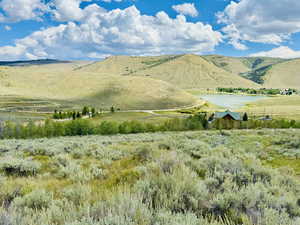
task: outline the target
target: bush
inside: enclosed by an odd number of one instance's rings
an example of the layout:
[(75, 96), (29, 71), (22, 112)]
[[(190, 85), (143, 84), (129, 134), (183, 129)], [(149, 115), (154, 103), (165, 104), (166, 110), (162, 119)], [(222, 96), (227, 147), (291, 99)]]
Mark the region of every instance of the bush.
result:
[(17, 197), (14, 201), (14, 206), (21, 208), (27, 207), (28, 208), (39, 210), (46, 208), (48, 208), (53, 200), (53, 196), (51, 192), (48, 192), (44, 190), (36, 190), (28, 194), (23, 197)]
[(62, 196), (66, 198), (67, 200), (72, 202), (76, 205), (84, 204), (84, 203), (88, 202), (89, 199), (91, 194), (91, 190), (89, 186), (88, 186), (80, 184), (76, 185), (70, 186), (62, 190)]
[(5, 158), (0, 161), (0, 170), (4, 172), (6, 175), (25, 176), (35, 176), (40, 168), (40, 164), (36, 162), (29, 160), (20, 159), (12, 158)]

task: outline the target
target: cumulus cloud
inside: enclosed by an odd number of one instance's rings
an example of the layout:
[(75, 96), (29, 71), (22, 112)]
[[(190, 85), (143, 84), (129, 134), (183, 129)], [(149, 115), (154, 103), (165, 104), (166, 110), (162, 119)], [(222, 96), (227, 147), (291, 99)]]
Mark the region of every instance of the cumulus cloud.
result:
[(185, 4), (173, 5), (172, 7), (176, 12), (183, 15), (187, 15), (193, 17), (194, 17), (198, 16), (198, 12), (193, 3), (183, 3)]
[(264, 51), (260, 52), (250, 55), (252, 57), (270, 57), (283, 58), (287, 59), (292, 58), (300, 58), (300, 51), (296, 51), (286, 46), (282, 46), (273, 49), (269, 51)]
[(42, 1), (38, 0), (4, 0), (0, 1), (0, 8), (5, 13), (1, 14), (0, 12), (0, 22), (18, 22), (24, 20), (41, 20), (40, 16), (42, 16), (47, 9), (47, 6)]
[(12, 28), (10, 26), (6, 25), (5, 24), (4, 28), (6, 31), (10, 31)]
[(226, 26), (223, 31), (237, 49), (245, 49), (244, 44), (240, 42), (246, 41), (262, 43), (274, 44), (278, 45), (283, 42), (289, 39), (291, 34), (300, 32), (300, 13), (299, 15), (300, 4), (300, 0), (282, 0), (278, 1), (272, 0), (241, 0), (237, 2), (232, 1), (223, 12), (219, 12), (217, 15), (219, 23), (225, 24)]
[(90, 5), (83, 9), (85, 13), (78, 22), (70, 22), (35, 32), (25, 38), (17, 40), (15, 45), (0, 47), (0, 60), (40, 58), (78, 59), (92, 57), (97, 57), (120, 54), (135, 55), (150, 55), (165, 54), (188, 53), (200, 53), (213, 51), (215, 47), (222, 41), (222, 35), (218, 32), (213, 30), (210, 25), (206, 25), (200, 22), (195, 23), (187, 22), (185, 16), (179, 15), (174, 19), (170, 18), (165, 12), (159, 12), (154, 16), (142, 15), (138, 9), (134, 6), (128, 8), (123, 10), (119, 9), (108, 11), (103, 10), (98, 6), (94, 5)]
[(100, 7), (96, 4), (92, 4), (88, 6), (83, 9), (79, 5), (83, 2), (90, 2), (93, 0), (53, 0), (49, 5), (52, 7), (51, 12), (54, 17), (55, 20), (60, 21), (80, 21), (82, 20), (91, 13), (96, 13), (94, 12), (100, 13), (105, 11), (106, 10)]

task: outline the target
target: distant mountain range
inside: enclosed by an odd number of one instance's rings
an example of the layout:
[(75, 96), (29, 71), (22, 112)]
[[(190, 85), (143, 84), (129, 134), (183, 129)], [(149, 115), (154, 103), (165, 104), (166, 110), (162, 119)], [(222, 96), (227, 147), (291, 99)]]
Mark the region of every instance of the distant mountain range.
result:
[(70, 63), (70, 61), (63, 61), (52, 59), (39, 59), (41, 60), (37, 60), (19, 61), (0, 61), (0, 66), (23, 66), (40, 65), (50, 64), (65, 63)]

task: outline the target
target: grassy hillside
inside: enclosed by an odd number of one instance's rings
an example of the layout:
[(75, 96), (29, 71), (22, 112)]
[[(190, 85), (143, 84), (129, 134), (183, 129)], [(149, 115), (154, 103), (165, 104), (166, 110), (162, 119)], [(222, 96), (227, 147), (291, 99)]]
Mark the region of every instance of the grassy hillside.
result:
[(108, 107), (114, 105), (123, 109), (160, 109), (186, 106), (195, 104), (198, 100), (191, 95), (168, 84), (162, 81), (141, 77), (130, 77), (105, 75), (77, 70), (78, 66), (84, 66), (85, 64), (75, 62), (70, 64), (55, 64), (40, 66), (14, 67), (0, 67), (0, 81), (1, 95), (18, 96), (24, 98), (31, 98), (57, 102), (58, 104), (89, 105), (99, 107)]
[(291, 60), (277, 58), (261, 57), (244, 57), (238, 58), (222, 56), (214, 55), (204, 56), (207, 60), (213, 63), (218, 67), (251, 80), (268, 88), (300, 88), (300, 74), (299, 76), (300, 61), (299, 59)]
[(275, 88), (300, 88), (300, 59), (293, 59), (295, 60), (291, 60), (274, 65), (269, 69), (265, 73), (263, 78), (264, 82), (264, 86), (270, 88), (270, 87)]
[(123, 56), (111, 57), (105, 60), (83, 68), (84, 71), (95, 72), (102, 74), (127, 75), (136, 76), (143, 76), (165, 81), (184, 89), (201, 88), (212, 88), (221, 86), (224, 87), (260, 87), (258, 85), (237, 75), (228, 72), (215, 66), (214, 64), (209, 62), (200, 56), (194, 55), (180, 55), (176, 56), (145, 57), (135, 57)]
[(259, 224), (274, 225), (298, 225), (300, 216), (299, 197), (300, 184), (299, 179), (300, 170), (299, 153), (299, 130), (247, 130), (243, 131), (226, 131), (166, 133), (108, 136), (93, 136), (29, 140), (0, 140), (0, 225), (109, 225), (113, 224), (124, 225), (200, 225), (255, 225)]
[(203, 56), (206, 60), (212, 63), (216, 66), (225, 70), (232, 73), (237, 74), (244, 73), (250, 71), (250, 65), (246, 63), (242, 60), (240, 58), (234, 57), (230, 57), (218, 55), (206, 55), (208, 56)]

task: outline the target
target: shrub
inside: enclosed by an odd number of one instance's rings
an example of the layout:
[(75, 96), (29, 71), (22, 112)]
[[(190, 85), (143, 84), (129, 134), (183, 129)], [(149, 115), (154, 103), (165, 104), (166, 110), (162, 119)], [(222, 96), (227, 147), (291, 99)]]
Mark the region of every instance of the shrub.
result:
[(5, 158), (0, 161), (0, 170), (4, 172), (6, 175), (25, 176), (35, 176), (40, 168), (40, 164), (36, 162), (29, 160), (13, 158)]
[(62, 196), (69, 200), (67, 201), (72, 201), (74, 204), (78, 206), (79, 205), (88, 202), (88, 200), (91, 194), (91, 190), (89, 186), (78, 184), (76, 185), (70, 186), (62, 190)]
[(53, 196), (51, 192), (48, 192), (44, 190), (35, 190), (28, 194), (23, 197), (17, 197), (14, 201), (13, 205), (20, 208), (25, 207), (33, 209), (40, 210), (46, 208), (48, 208), (53, 200)]

